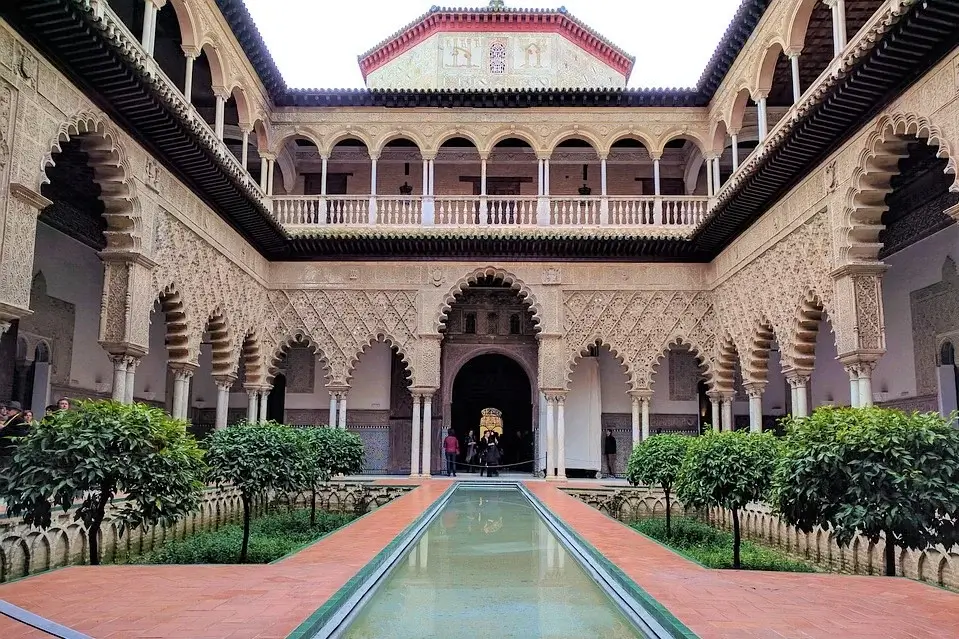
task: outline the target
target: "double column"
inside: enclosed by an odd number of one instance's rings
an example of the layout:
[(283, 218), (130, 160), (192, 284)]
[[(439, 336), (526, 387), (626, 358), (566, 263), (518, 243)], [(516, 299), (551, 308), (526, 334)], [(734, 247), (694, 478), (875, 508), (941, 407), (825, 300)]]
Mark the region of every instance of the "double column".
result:
[(246, 385), (245, 383), (244, 388), (248, 395), (248, 406), (246, 420), (250, 423), (262, 423), (267, 421), (267, 408), (268, 398), (273, 386), (261, 385)]
[(847, 40), (845, 10), (844, 0), (823, 0), (824, 4), (830, 7), (832, 14), (834, 49), (834, 56), (838, 56), (842, 52), (846, 45)]
[(809, 415), (808, 404), (808, 392), (810, 377), (810, 372), (803, 370), (788, 370), (784, 371), (787, 382), (790, 386), (791, 396), (792, 413), (793, 417), (805, 417)]
[(173, 375), (173, 400), (172, 415), (174, 419), (187, 420), (189, 412), (189, 405), (190, 383), (195, 372), (198, 367), (196, 364), (188, 363), (175, 363), (170, 365)]
[(237, 378), (232, 375), (218, 375), (213, 377), (217, 388), (217, 394), (215, 420), (215, 430), (227, 427), (229, 406), (230, 392)]
[(872, 372), (877, 362), (858, 359), (853, 360), (844, 362), (844, 367), (849, 377), (850, 383), (850, 406), (856, 408), (865, 408), (873, 406), (873, 398), (871, 380)]
[(148, 55), (153, 56), (155, 45), (156, 27), (157, 15), (159, 11), (165, 4), (167, 0), (144, 0), (144, 16), (142, 26), (141, 43), (145, 51)]
[(347, 399), (349, 390), (349, 386), (329, 386), (330, 402), (328, 425), (342, 429), (346, 429), (347, 421)]
[(110, 358), (114, 367), (112, 394), (111, 398), (115, 401), (127, 404), (133, 403), (136, 368), (139, 364), (143, 353), (126, 353), (111, 353)]
[(711, 421), (713, 432), (730, 431), (734, 430), (732, 407), (732, 403), (734, 396), (734, 392), (730, 391), (725, 391), (711, 390), (706, 393), (711, 403)]
[(543, 391), (546, 399), (546, 433), (547, 437), (546, 466), (546, 480), (562, 481), (566, 480), (565, 425), (565, 398), (568, 392), (559, 390)]
[(430, 478), (432, 469), (432, 442), (433, 438), (432, 419), (432, 399), (436, 389), (430, 388), (415, 388), (411, 390), (413, 402), (413, 414), (411, 428), (411, 466), (410, 477)]
[(749, 416), (750, 432), (758, 433), (762, 431), (762, 397), (766, 383), (764, 382), (746, 382), (744, 386), (748, 399), (749, 405)]
[[(434, 182), (435, 172), (435, 158), (423, 155), (422, 182), (423, 203), (422, 218), (424, 225), (433, 225), (435, 222), (435, 186)], [(484, 176), (483, 183), (485, 186), (485, 159), (483, 159), (483, 164)]]
[(649, 437), (650, 433), (650, 402), (654, 392), (650, 390), (633, 390), (628, 392), (631, 397), (632, 446), (634, 447)]

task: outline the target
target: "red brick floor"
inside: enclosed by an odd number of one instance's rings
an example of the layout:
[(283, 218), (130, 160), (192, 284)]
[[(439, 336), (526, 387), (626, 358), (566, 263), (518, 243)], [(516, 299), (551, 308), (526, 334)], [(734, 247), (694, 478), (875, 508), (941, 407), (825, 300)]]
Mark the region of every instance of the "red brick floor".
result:
[[(115, 638), (182, 638), (197, 639), (284, 638), (438, 498), (449, 482), (436, 479), (393, 501), (342, 530), (332, 534), (289, 559), (273, 565), (191, 566), (79, 566), (66, 568), (0, 586), (1, 599), (98, 639)], [(0, 639), (46, 636), (0, 616)]]
[(932, 638), (953, 639), (959, 637), (959, 595), (931, 586), (902, 578), (873, 577), (827, 574), (710, 570), (688, 561), (578, 500), (543, 482), (530, 482), (526, 485), (556, 514), (614, 563), (688, 627), (704, 639), (723, 638), (821, 638), (855, 639), (901, 638), (906, 639)]
[[(283, 638), (293, 630), (438, 497), (449, 483), (437, 478), (281, 563), (265, 566), (115, 566), (67, 568), (0, 586), (0, 598), (97, 638)], [(721, 638), (804, 639), (815, 638), (888, 639), (959, 638), (959, 595), (901, 578), (708, 570), (687, 561), (545, 482), (530, 482), (526, 485), (563, 519), (703, 639)], [(0, 617), (0, 639), (46, 636)]]

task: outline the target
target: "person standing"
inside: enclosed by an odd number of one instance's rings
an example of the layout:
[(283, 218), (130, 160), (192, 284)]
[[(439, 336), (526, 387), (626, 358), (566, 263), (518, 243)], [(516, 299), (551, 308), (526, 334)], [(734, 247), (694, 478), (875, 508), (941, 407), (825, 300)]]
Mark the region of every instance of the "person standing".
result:
[(16, 438), (25, 436), (29, 430), (29, 426), (24, 420), (21, 411), (21, 406), (19, 402), (13, 401), (8, 404), (6, 416), (0, 427), (0, 467), (4, 467), (8, 466), (18, 444)]
[(500, 463), (500, 452), (498, 447), (497, 440), (494, 436), (490, 436), (486, 452), (486, 458), (485, 463), (488, 477), (499, 476), (498, 467)]
[(57, 410), (65, 411), (70, 410), (70, 400), (64, 397), (58, 400), (57, 405)]
[(458, 439), (456, 436), (453, 428), (449, 428), (448, 433), (444, 441), (443, 446), (445, 454), (447, 476), (456, 476), (456, 468), (457, 458), (460, 452)]
[(606, 462), (607, 473), (609, 477), (615, 477), (615, 464), (617, 452), (617, 442), (611, 430), (607, 429), (603, 448), (604, 455)]
[(471, 467), (476, 462), (477, 454), (477, 443), (474, 432), (472, 430), (468, 432), (466, 443), (467, 448), (465, 461), (468, 467)]

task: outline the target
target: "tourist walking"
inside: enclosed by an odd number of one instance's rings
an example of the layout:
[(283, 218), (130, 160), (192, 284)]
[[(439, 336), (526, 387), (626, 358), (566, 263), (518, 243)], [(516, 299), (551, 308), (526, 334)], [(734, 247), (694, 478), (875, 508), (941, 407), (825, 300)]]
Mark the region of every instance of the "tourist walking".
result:
[(469, 431), (467, 436), (466, 445), (467, 448), (465, 461), (468, 467), (473, 465), (477, 460), (477, 442), (473, 431)]
[(443, 443), (443, 448), (445, 453), (446, 463), (446, 468), (447, 476), (456, 476), (456, 468), (457, 458), (460, 452), (458, 439), (456, 436), (453, 428), (449, 428), (448, 433)]
[(615, 477), (615, 463), (617, 452), (617, 442), (611, 430), (607, 429), (603, 448), (604, 455), (606, 463), (607, 476), (611, 477)]
[(494, 437), (490, 437), (486, 452), (485, 464), (488, 477), (498, 476), (498, 466), (500, 462), (500, 453), (497, 441)]

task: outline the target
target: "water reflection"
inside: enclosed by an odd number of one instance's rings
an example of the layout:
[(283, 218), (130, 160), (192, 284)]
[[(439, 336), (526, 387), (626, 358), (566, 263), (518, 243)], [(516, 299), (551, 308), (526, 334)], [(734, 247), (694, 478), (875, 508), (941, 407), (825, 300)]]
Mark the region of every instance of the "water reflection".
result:
[(398, 639), (504, 637), (544, 637), (553, 639), (595, 637), (614, 639), (638, 636), (630, 623), (570, 556), (519, 490), (458, 489), (440, 514), (412, 548), (406, 561), (400, 564), (343, 636), (355, 639), (391, 637)]

